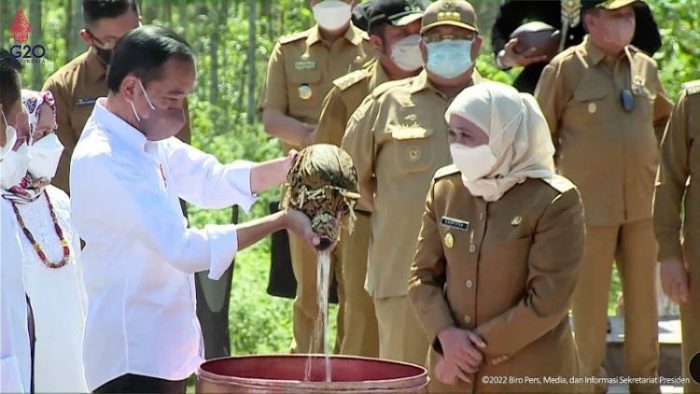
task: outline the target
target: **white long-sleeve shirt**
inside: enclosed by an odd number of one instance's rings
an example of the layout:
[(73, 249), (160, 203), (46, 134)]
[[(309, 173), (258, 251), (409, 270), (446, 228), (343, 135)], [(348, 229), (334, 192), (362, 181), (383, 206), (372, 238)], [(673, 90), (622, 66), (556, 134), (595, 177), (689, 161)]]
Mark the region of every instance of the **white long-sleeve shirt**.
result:
[(70, 176), (73, 223), (86, 244), (82, 258), (88, 302), (84, 344), (84, 359), (88, 387), (91, 391), (119, 376), (130, 373), (172, 380), (184, 379), (193, 373), (203, 360), (200, 329), (195, 310), (194, 272), (209, 270), (209, 278), (218, 279), (228, 267), (237, 250), (235, 225), (211, 225), (201, 229), (188, 228), (179, 204), (178, 197), (204, 208), (220, 208), (237, 204), (247, 211), (255, 200), (250, 189), (250, 163), (242, 162), (222, 166), (215, 158), (172, 138), (156, 142), (148, 141), (143, 134), (104, 107), (105, 98), (98, 100), (73, 153)]
[(33, 253), (33, 250), (23, 251), (21, 237), (23, 237), (9, 201), (0, 198), (0, 323), (0, 392), (5, 393), (29, 392), (31, 375), (31, 357), (27, 315), (27, 306), (22, 273), (23, 252)]

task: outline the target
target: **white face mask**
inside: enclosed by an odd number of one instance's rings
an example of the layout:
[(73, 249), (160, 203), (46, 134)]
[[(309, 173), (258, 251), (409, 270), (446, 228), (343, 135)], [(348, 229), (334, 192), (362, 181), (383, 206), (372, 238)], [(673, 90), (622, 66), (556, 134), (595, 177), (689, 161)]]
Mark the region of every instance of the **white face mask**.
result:
[(17, 140), (17, 133), (15, 128), (8, 123), (3, 111), (0, 109), (1, 114), (6, 126), (5, 130), (6, 138), (7, 136), (5, 145), (2, 149), (2, 156), (0, 156), (0, 187), (6, 190), (18, 184), (23, 179), (27, 172), (28, 164), (30, 157), (26, 142), (21, 145), (17, 151), (12, 150)]
[(420, 36), (415, 34), (403, 38), (395, 43), (391, 49), (391, 53), (390, 56), (393, 62), (401, 69), (408, 72), (416, 71), (423, 66), (423, 61), (419, 46)]
[(428, 55), (427, 68), (432, 72), (445, 79), (453, 79), (463, 74), (473, 66), (473, 61), (471, 57), (471, 50), (474, 40), (443, 40), (443, 41), (426, 44)]
[(341, 29), (350, 21), (351, 15), (351, 5), (339, 0), (325, 0), (314, 5), (312, 9), (314, 17), (319, 26), (325, 30), (334, 31)]
[(50, 179), (54, 177), (56, 172), (59, 161), (64, 148), (55, 133), (51, 133), (42, 138), (29, 147), (30, 154), (31, 158), (29, 162), (28, 169), (32, 176), (38, 179)]
[(493, 169), (497, 162), (497, 158), (493, 154), (488, 144), (485, 144), (474, 147), (470, 147), (460, 144), (454, 143), (450, 145), (450, 152), (455, 166), (461, 171), (463, 180), (468, 181), (474, 181), (482, 178), (488, 175)]
[(9, 150), (0, 162), (0, 187), (5, 190), (8, 190), (14, 186), (18, 185), (25, 176), (27, 172), (30, 155), (26, 142), (23, 142), (17, 150)]

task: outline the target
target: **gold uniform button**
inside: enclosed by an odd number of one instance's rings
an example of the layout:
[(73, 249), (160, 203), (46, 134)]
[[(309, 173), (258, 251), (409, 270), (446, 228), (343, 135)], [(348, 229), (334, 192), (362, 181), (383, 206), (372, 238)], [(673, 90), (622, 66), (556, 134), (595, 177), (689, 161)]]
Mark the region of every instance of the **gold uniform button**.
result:
[(444, 242), (446, 247), (448, 248), (452, 248), (454, 245), (454, 239), (451, 233), (447, 233), (444, 238)]
[(407, 149), (407, 155), (410, 161), (416, 161), (420, 158), (421, 154), (421, 149), (417, 147), (412, 147)]
[(477, 248), (473, 245), (470, 245), (469, 250), (469, 252), (474, 253), (476, 249)]
[(597, 106), (596, 104), (591, 102), (591, 103), (588, 104), (588, 112), (592, 114), (594, 114), (597, 110)]
[(307, 100), (311, 98), (313, 94), (312, 91), (311, 87), (307, 84), (302, 84), (304, 85), (300, 85), (298, 90), (299, 96), (302, 100)]
[(473, 284), (474, 283), (470, 280), (467, 280), (465, 283), (466, 287), (468, 288), (472, 288)]
[(511, 224), (511, 225), (516, 226), (520, 225), (522, 221), (522, 217), (520, 216), (516, 216), (512, 219)]
[(464, 322), (467, 324), (471, 324), (472, 320), (470, 316), (468, 315), (467, 314), (464, 318)]

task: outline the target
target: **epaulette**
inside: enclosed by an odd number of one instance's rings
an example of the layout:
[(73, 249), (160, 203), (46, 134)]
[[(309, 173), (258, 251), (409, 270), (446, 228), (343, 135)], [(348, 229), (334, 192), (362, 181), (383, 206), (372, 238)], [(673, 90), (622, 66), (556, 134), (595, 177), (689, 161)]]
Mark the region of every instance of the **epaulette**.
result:
[(555, 175), (551, 178), (543, 178), (542, 180), (548, 184), (553, 188), (561, 193), (564, 193), (577, 187), (568, 179), (559, 175)]
[(370, 76), (370, 70), (366, 69), (360, 69), (342, 76), (334, 80), (333, 83), (337, 88), (343, 91)]
[(694, 81), (687, 82), (683, 84), (682, 85), (682, 89), (685, 90), (687, 95), (691, 95), (693, 94), (700, 93), (700, 80), (696, 80)]
[(305, 31), (298, 32), (288, 35), (281, 37), (279, 41), (280, 43), (281, 44), (286, 44), (303, 39), (307, 38), (309, 34), (309, 30)]
[(393, 88), (396, 87), (410, 84), (413, 80), (413, 76), (412, 78), (408, 78), (404, 79), (387, 81), (375, 87), (371, 94), (376, 100), (378, 98)]
[(437, 180), (438, 179), (451, 175), (455, 174), (460, 172), (460, 170), (453, 164), (439, 168), (435, 173), (433, 179)]

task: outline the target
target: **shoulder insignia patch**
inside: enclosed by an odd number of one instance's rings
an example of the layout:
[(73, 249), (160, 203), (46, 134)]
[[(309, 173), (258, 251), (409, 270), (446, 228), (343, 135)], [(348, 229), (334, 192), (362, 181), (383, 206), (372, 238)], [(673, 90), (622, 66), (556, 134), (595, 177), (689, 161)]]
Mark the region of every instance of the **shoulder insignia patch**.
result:
[(309, 31), (303, 31), (281, 37), (279, 41), (282, 45), (297, 41), (301, 39), (305, 39), (309, 35)]
[(556, 175), (551, 178), (546, 178), (542, 180), (549, 184), (553, 188), (561, 193), (563, 193), (575, 188), (575, 185), (568, 179), (560, 175)]
[(700, 93), (700, 80), (697, 80), (688, 82), (682, 84), (682, 89), (684, 89), (687, 93), (689, 95)]
[(438, 169), (435, 174), (434, 177), (435, 180), (451, 175), (456, 174), (460, 172), (458, 168), (453, 164), (450, 165), (446, 166), (445, 166)]
[(347, 74), (338, 78), (333, 81), (333, 84), (337, 87), (342, 91), (343, 91), (361, 81), (371, 75), (367, 69), (360, 69)]

